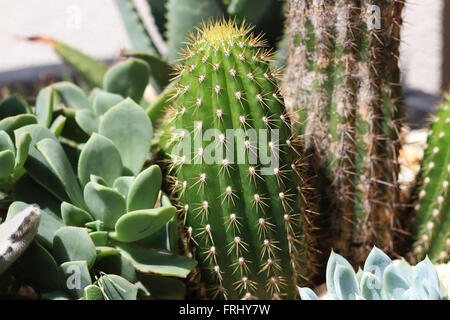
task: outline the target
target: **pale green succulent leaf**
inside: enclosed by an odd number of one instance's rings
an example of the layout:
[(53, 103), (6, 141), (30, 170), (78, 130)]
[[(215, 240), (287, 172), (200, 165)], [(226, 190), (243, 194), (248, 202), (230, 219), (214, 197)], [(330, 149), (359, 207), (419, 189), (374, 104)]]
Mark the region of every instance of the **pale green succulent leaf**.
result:
[(162, 173), (160, 167), (157, 165), (153, 165), (141, 172), (135, 179), (131, 185), (128, 193), (127, 200), (127, 211), (131, 211), (154, 208), (159, 195), (162, 183)]
[(61, 216), (64, 223), (67, 226), (84, 227), (87, 222), (93, 221), (93, 217), (86, 211), (71, 204), (64, 201), (61, 205)]
[(138, 288), (134, 285), (125, 279), (119, 276), (112, 274), (102, 276), (98, 281), (97, 284), (101, 289), (107, 300), (136, 300), (137, 296)]
[(87, 261), (83, 260), (78, 261), (70, 261), (62, 263), (59, 267), (59, 272), (61, 284), (61, 287), (67, 292), (75, 299), (83, 298), (84, 294), (84, 288), (92, 284), (88, 266)]
[(356, 300), (356, 295), (360, 295), (359, 285), (356, 278), (356, 275), (352, 267), (341, 265), (338, 264), (335, 269), (334, 278), (334, 286), (336, 294), (339, 300)]
[(318, 296), (314, 293), (314, 291), (309, 288), (304, 288), (298, 287), (299, 294), (301, 298), (301, 300), (319, 300)]
[(88, 233), (86, 228), (83, 228), (68, 226), (59, 229), (55, 234), (53, 242), (53, 252), (57, 262), (61, 264), (62, 263), (72, 261), (78, 261), (85, 260), (89, 269), (92, 266), (95, 260), (96, 254), (96, 249), (94, 244)]

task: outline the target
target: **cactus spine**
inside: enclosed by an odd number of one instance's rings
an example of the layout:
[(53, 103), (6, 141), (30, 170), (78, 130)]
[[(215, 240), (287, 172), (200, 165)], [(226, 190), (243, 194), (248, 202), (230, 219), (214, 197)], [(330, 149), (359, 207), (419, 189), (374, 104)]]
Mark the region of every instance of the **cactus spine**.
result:
[[(250, 34), (250, 29), (244, 25), (237, 27), (234, 23), (222, 21), (203, 26), (198, 35), (194, 36), (184, 52), (184, 63), (179, 69), (179, 81), (174, 105), (176, 109), (175, 127), (186, 131), (177, 130), (171, 139), (172, 147), (173, 170), (176, 174), (174, 186), (179, 196), (182, 218), (186, 223), (186, 233), (196, 248), (203, 279), (211, 297), (232, 299), (243, 298), (292, 298), (296, 295), (294, 286), (307, 280), (307, 248), (312, 240), (308, 239), (306, 218), (310, 213), (306, 201), (307, 183), (302, 178), (301, 158), (291, 148), (295, 141), (291, 136), (289, 122), (276, 83), (275, 75), (268, 67), (269, 54), (263, 49), (264, 41)], [(201, 142), (193, 151), (175, 155), (173, 151), (190, 137), (206, 136), (208, 129), (215, 129), (212, 143)], [(217, 155), (224, 152), (214, 164), (207, 164), (206, 152), (212, 145)], [(280, 164), (268, 169), (261, 159), (263, 155), (278, 159)], [(275, 129), (278, 129), (280, 143), (273, 141)], [(236, 137), (229, 138), (228, 132), (231, 128)], [(258, 132), (252, 137), (251, 130)]]
[(391, 0), (368, 0), (364, 1), (348, 0), (331, 1), (327, 0), (307, 1), (291, 0), (287, 25), (290, 52), (286, 74), (284, 93), (288, 110), (293, 112), (297, 124), (296, 131), (304, 135), (306, 152), (313, 155), (314, 163), (321, 180), (318, 187), (322, 194), (328, 194), (330, 203), (322, 204), (322, 213), (330, 213), (329, 224), (333, 228), (332, 245), (337, 251), (352, 258), (355, 263), (363, 262), (368, 248), (375, 244), (387, 252), (393, 249), (393, 235), (391, 231), (395, 226), (399, 190), (397, 180), (399, 168), (397, 159), (398, 147), (399, 120), (402, 114), (398, 61), (399, 34), (403, 1)]
[(412, 233), (415, 239), (413, 255), (418, 259), (423, 259), (427, 254), (431, 260), (445, 262), (449, 261), (450, 251), (450, 200), (449, 193), (450, 171), (450, 100), (447, 100), (441, 107), (436, 116), (435, 121), (432, 126), (432, 132), (428, 139), (421, 171), (421, 185), (417, 192), (417, 202), (415, 208), (417, 214), (413, 226)]

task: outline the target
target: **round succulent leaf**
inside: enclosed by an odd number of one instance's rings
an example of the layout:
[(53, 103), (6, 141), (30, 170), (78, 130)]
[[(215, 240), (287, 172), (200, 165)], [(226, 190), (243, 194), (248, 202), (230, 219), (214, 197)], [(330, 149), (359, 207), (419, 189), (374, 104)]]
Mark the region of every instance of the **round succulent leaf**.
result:
[(97, 284), (99, 286), (106, 297), (107, 300), (136, 300), (137, 296), (138, 288), (134, 285), (125, 279), (117, 275), (110, 274), (102, 276), (98, 281)]
[(123, 177), (119, 177), (114, 181), (113, 188), (118, 191), (126, 198), (128, 197), (129, 190), (135, 178), (136, 177), (130, 176), (121, 176)]
[(152, 72), (152, 76), (156, 81), (157, 85), (162, 89), (166, 87), (169, 84), (171, 71), (174, 68), (170, 64), (159, 56), (154, 54), (146, 53), (125, 53), (125, 55), (140, 59), (145, 61), (149, 65)]
[(108, 110), (114, 106), (119, 103), (124, 99), (121, 95), (108, 92), (104, 91), (99, 91), (101, 92), (98, 92), (93, 100), (93, 110), (96, 116), (99, 117), (106, 113)]
[(57, 262), (61, 264), (62, 263), (70, 261), (78, 261), (85, 260), (89, 268), (93, 265), (96, 255), (96, 249), (94, 244), (88, 233), (86, 228), (83, 228), (68, 226), (59, 229), (55, 234), (53, 242), (53, 252)]
[(132, 242), (140, 240), (151, 235), (160, 229), (170, 220), (175, 216), (176, 212), (175, 207), (160, 207), (160, 208), (132, 211), (120, 217), (115, 226), (115, 232), (110, 235), (111, 238), (123, 242)]
[(31, 142), (32, 139), (30, 134), (25, 132), (26, 133), (21, 134), (16, 141), (16, 158), (15, 167), (16, 169), (21, 168), (22, 168), (28, 156)]
[(125, 168), (128, 169), (135, 175), (139, 173), (146, 159), (151, 146), (152, 134), (152, 124), (142, 108), (130, 99), (127, 99), (111, 108), (103, 117), (100, 123), (99, 130), (100, 134), (110, 139), (119, 151), (121, 155), (122, 162)]
[(108, 242), (108, 232), (104, 231), (92, 231), (94, 232), (90, 232), (89, 234), (94, 243), (96, 247), (99, 246), (106, 246)]
[(82, 130), (89, 135), (92, 135), (93, 133), (98, 131), (98, 121), (92, 111), (88, 109), (83, 109), (81, 110), (77, 110), (75, 114), (75, 119), (77, 123)]
[(103, 292), (102, 291), (98, 286), (94, 285), (89, 285), (84, 288), (83, 300), (104, 300)]
[(334, 282), (335, 276), (335, 271), (337, 266), (339, 265), (346, 266), (352, 268), (351, 264), (343, 257), (333, 251), (331, 251), (328, 262), (327, 261), (326, 274), (326, 281), (328, 294), (333, 300), (337, 299), (337, 295), (335, 286)]
[(58, 268), (61, 287), (73, 297), (73, 298), (78, 299), (82, 298), (84, 295), (84, 288), (92, 284), (92, 280), (91, 279), (87, 262), (84, 259), (79, 261), (71, 261), (63, 263)]
[(127, 259), (121, 255), (113, 254), (109, 255), (105, 255), (97, 258), (94, 267), (96, 269), (107, 274), (116, 274), (133, 283), (136, 281), (136, 274), (135, 269), (132, 263)]
[(84, 195), (85, 201), (94, 219), (103, 221), (104, 225), (103, 225), (106, 230), (113, 230), (117, 221), (126, 211), (126, 201), (123, 195), (113, 189), (94, 182), (89, 182), (84, 189)]
[(14, 96), (12, 96), (7, 98), (0, 102), (0, 120), (3, 119), (16, 116), (22, 114), (28, 113), (29, 112), (26, 103), (19, 98)]
[(28, 125), (37, 124), (37, 119), (35, 115), (29, 114), (23, 114), (17, 116), (6, 118), (0, 121), (0, 131), (4, 131), (11, 136), (12, 136), (15, 130)]
[(85, 109), (89, 109), (89, 103), (86, 95), (82, 89), (72, 83), (63, 81), (64, 82), (59, 82), (52, 85), (52, 87), (58, 94), (66, 108), (78, 110)]
[(0, 151), (0, 179), (5, 179), (7, 178), (13, 173), (15, 165), (15, 159), (14, 154), (12, 151), (8, 150), (3, 150), (5, 151)]
[(36, 147), (46, 160), (50, 167), (64, 187), (67, 193), (71, 199), (73, 204), (84, 209), (85, 205), (80, 186), (73, 171), (70, 163), (60, 143), (55, 141), (56, 140), (46, 138), (37, 143)]
[(78, 166), (78, 176), (82, 186), (85, 186), (90, 180), (92, 174), (103, 178), (107, 185), (112, 185), (117, 178), (122, 174), (123, 167), (120, 153), (112, 142), (107, 138), (101, 135), (94, 133), (90, 138), (84, 147), (80, 155)]
[(110, 68), (105, 75), (103, 82), (103, 88), (109, 92), (119, 94), (124, 97), (129, 97), (138, 103), (140, 102), (150, 77), (150, 69), (148, 65), (145, 61), (138, 59), (130, 59), (119, 63), (118, 63)]
[(334, 286), (336, 294), (338, 300), (356, 300), (356, 295), (360, 295), (359, 285), (357, 281), (355, 272), (351, 266), (337, 265), (335, 269), (334, 278)]
[(97, 246), (96, 249), (97, 258), (95, 259), (101, 259), (104, 257), (112, 255), (120, 255), (120, 251), (117, 249), (112, 247), (106, 246)]
[(84, 227), (87, 222), (93, 221), (93, 217), (86, 211), (71, 204), (64, 201), (61, 205), (61, 216), (64, 223), (67, 226)]
[(140, 272), (147, 273), (157, 274), (165, 276), (170, 276), (184, 278), (188, 275), (197, 264), (197, 262), (184, 256), (172, 254), (166, 252), (156, 251), (146, 248), (134, 245), (135, 244), (117, 243), (114, 246), (120, 251), (121, 255), (130, 260), (133, 264), (136, 270)]
[[(66, 120), (61, 132), (61, 136), (70, 140), (74, 141), (78, 143), (83, 143), (87, 141), (90, 136), (81, 128), (76, 119), (76, 116), (78, 111), (75, 109), (64, 108), (54, 111), (54, 116), (57, 117), (63, 116)], [(81, 110), (87, 110), (86, 108)]]
[(153, 165), (141, 172), (136, 178), (130, 187), (127, 199), (127, 211), (132, 211), (145, 209), (154, 208), (159, 195), (162, 183), (162, 173), (160, 167), (157, 165)]
[(298, 289), (301, 300), (319, 300), (318, 296), (314, 293), (314, 291), (309, 288), (306, 288), (298, 287)]

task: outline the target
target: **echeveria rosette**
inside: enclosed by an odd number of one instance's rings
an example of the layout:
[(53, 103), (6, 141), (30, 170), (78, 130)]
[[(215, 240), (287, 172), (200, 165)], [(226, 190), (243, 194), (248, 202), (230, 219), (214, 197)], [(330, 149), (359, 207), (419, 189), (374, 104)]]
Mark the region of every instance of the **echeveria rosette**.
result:
[[(328, 299), (335, 300), (447, 300), (447, 294), (443, 285), (439, 279), (436, 271), (432, 263), (427, 257), (415, 266), (411, 266), (404, 260), (392, 260), (378, 248), (374, 247), (370, 253), (364, 265), (364, 269), (359, 269), (356, 273), (348, 261), (338, 254), (332, 252), (328, 261), (326, 273), (326, 282)], [(318, 296), (309, 288), (302, 288), (298, 287), (302, 300), (319, 300)]]

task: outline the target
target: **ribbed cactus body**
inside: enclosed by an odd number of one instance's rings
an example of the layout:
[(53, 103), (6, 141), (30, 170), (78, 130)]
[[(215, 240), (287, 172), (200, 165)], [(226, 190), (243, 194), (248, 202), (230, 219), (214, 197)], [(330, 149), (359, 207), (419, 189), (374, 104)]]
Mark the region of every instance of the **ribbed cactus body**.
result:
[(414, 222), (412, 233), (415, 239), (414, 248), (413, 252), (417, 259), (423, 259), (427, 254), (431, 260), (445, 262), (450, 261), (450, 196), (449, 192), (450, 174), (450, 101), (448, 100), (441, 107), (436, 116), (435, 121), (432, 126), (432, 132), (428, 139), (421, 171), (421, 186), (417, 192), (417, 202), (415, 206), (416, 216)]
[[(308, 276), (306, 269), (307, 259), (306, 247), (309, 242), (305, 233), (308, 210), (306, 203), (306, 184), (302, 177), (301, 159), (291, 147), (296, 142), (291, 137), (289, 123), (274, 76), (267, 63), (269, 56), (261, 46), (263, 42), (257, 37), (253, 37), (245, 25), (239, 28), (232, 23), (222, 21), (203, 28), (186, 48), (174, 105), (176, 109), (175, 127), (179, 130), (172, 135), (173, 171), (175, 175), (175, 190), (179, 196), (182, 218), (186, 224), (186, 232), (196, 249), (203, 280), (210, 296), (216, 298), (293, 298), (295, 294), (295, 284), (306, 280)], [(173, 151), (189, 139), (189, 151), (175, 155)], [(217, 160), (210, 164), (207, 157), (212, 148)], [(278, 160), (278, 164), (264, 162), (264, 156)], [(202, 136), (200, 144), (195, 145), (194, 140)], [(235, 135), (230, 137), (230, 130)]]
[(322, 212), (330, 214), (329, 224), (334, 231), (331, 245), (339, 252), (351, 257), (356, 264), (364, 261), (366, 249), (375, 244), (385, 250), (392, 250), (392, 233), (398, 201), (398, 188), (397, 177), (399, 169), (397, 159), (398, 148), (399, 120), (401, 116), (401, 90), (399, 82), (398, 57), (399, 34), (403, 2), (394, 0), (366, 1), (347, 0), (331, 1), (326, 0), (308, 1), (291, 0), (287, 28), (289, 36), (289, 58), (285, 76), (284, 93), (288, 110), (293, 112), (297, 124), (295, 131), (304, 135), (306, 152), (313, 155), (312, 159), (320, 177), (319, 189), (330, 197)]

